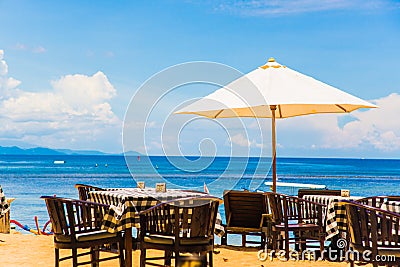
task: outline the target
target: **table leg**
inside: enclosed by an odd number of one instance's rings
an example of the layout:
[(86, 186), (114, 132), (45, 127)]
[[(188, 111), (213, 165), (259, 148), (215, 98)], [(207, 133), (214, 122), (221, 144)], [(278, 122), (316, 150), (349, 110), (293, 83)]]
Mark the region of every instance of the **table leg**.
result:
[(126, 228), (125, 231), (125, 267), (132, 267), (132, 228)]

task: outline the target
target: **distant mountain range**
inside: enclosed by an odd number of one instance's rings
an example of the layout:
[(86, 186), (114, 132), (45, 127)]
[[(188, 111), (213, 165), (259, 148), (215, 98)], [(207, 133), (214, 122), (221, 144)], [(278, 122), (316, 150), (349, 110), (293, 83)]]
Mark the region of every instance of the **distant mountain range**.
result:
[[(94, 150), (80, 150), (60, 149), (53, 149), (41, 147), (29, 148), (21, 148), (16, 146), (12, 146), (8, 147), (0, 146), (0, 155), (121, 155), (124, 153), (116, 154), (112, 154)], [(138, 155), (142, 155), (135, 151), (130, 151), (124, 154), (132, 156)]]

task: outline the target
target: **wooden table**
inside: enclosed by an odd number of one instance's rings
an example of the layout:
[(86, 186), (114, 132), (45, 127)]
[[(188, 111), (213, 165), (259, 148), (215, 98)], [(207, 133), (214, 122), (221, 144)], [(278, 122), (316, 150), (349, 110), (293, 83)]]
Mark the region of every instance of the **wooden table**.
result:
[[(108, 189), (104, 191), (95, 191), (89, 192), (89, 200), (100, 203), (111, 205), (109, 212), (104, 218), (102, 228), (112, 233), (120, 231), (125, 231), (125, 255), (126, 267), (132, 267), (132, 227), (138, 228), (140, 223), (139, 218), (139, 212), (149, 208), (161, 202), (181, 199), (191, 197), (201, 197), (208, 196), (208, 194), (202, 192), (186, 190), (169, 189), (165, 192), (156, 192), (155, 188), (147, 188), (143, 189), (137, 188), (123, 188), (119, 189)], [(216, 234), (223, 234), (223, 228), (221, 219), (217, 219), (216, 230)]]

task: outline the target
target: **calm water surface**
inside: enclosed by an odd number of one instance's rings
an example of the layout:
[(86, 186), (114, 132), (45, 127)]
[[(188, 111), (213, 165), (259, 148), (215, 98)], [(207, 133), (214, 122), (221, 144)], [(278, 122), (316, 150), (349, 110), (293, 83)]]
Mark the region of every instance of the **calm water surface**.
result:
[[(269, 191), (268, 187), (263, 185), (264, 181), (271, 181), (270, 159), (246, 158), (235, 158), (219, 157), (214, 159), (189, 157), (185, 159), (179, 158), (172, 158), (172, 163), (164, 157), (130, 157), (128, 161), (132, 175), (123, 156), (1, 156), (0, 158), (0, 181), (6, 196), (16, 198), (12, 205), (11, 218), (31, 227), (35, 226), (33, 217), (38, 215), (41, 226), (49, 219), (44, 203), (39, 196), (46, 195), (55, 195), (77, 198), (77, 192), (73, 184), (80, 183), (95, 185), (102, 187), (136, 187), (136, 181), (144, 181), (148, 187), (165, 179), (168, 188), (187, 188), (201, 190), (206, 182), (211, 194), (222, 197), (224, 190), (232, 188)], [(325, 185), (330, 189), (349, 189), (352, 195), (366, 196), (371, 195), (400, 195), (400, 160), (350, 159), (299, 158), (279, 158), (277, 165), (278, 177), (280, 181), (321, 184)], [(296, 194), (296, 190), (292, 188), (278, 188), (279, 192), (291, 194)], [(54, 160), (64, 160), (66, 164), (54, 164)], [(148, 168), (149, 161), (155, 168)], [(202, 170), (198, 170), (195, 166), (200, 166)], [(224, 219), (223, 209), (220, 210)]]

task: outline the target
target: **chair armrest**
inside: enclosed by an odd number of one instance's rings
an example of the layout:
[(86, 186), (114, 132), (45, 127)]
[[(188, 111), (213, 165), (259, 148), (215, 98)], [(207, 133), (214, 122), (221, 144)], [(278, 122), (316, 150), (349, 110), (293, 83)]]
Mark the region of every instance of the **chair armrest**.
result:
[[(65, 203), (68, 202), (83, 203), (90, 204), (96, 206), (105, 207), (109, 208), (110, 206), (111, 205), (95, 202), (85, 200), (81, 200), (68, 198), (57, 197), (57, 199)], [(44, 199), (51, 198), (49, 199), (55, 198), (52, 196), (42, 196), (39, 198)]]
[(105, 204), (96, 202), (89, 201), (79, 200), (77, 202), (89, 204), (93, 206), (103, 207), (106, 208), (110, 208), (110, 205), (109, 204)]
[(149, 213), (155, 209), (157, 209), (168, 204), (167, 202), (163, 202), (161, 203), (160, 203), (156, 205), (142, 211), (138, 212), (138, 215), (141, 216), (146, 214)]
[(386, 210), (376, 207), (374, 207), (360, 203), (356, 201), (348, 200), (341, 200), (340, 202), (344, 203), (345, 204), (351, 204), (360, 207), (362, 207), (368, 210), (372, 210), (376, 211), (380, 213), (389, 215), (393, 217), (396, 217), (400, 219), (400, 214), (398, 213)]
[(262, 214), (262, 216), (260, 224), (260, 228), (264, 226), (265, 223), (272, 222), (273, 218), (272, 219), (272, 214)]
[(161, 207), (166, 205), (175, 203), (181, 201), (191, 200), (192, 199), (196, 199), (196, 197), (187, 197), (189, 198), (184, 198), (173, 200), (168, 201), (159, 203), (154, 206), (151, 207), (145, 210), (139, 212), (138, 215), (140, 216), (149, 213), (155, 209), (161, 208)]
[(216, 201), (220, 202), (221, 200), (221, 199), (216, 197), (210, 196), (203, 196), (199, 197), (193, 197), (181, 198), (168, 201), (164, 202), (162, 202), (145, 210), (138, 212), (139, 216), (142, 215), (146, 214), (150, 212), (155, 209), (159, 208), (165, 205), (173, 205), (174, 203), (178, 203), (184, 201), (196, 200), (203, 201), (208, 201), (206, 200), (212, 201)]

